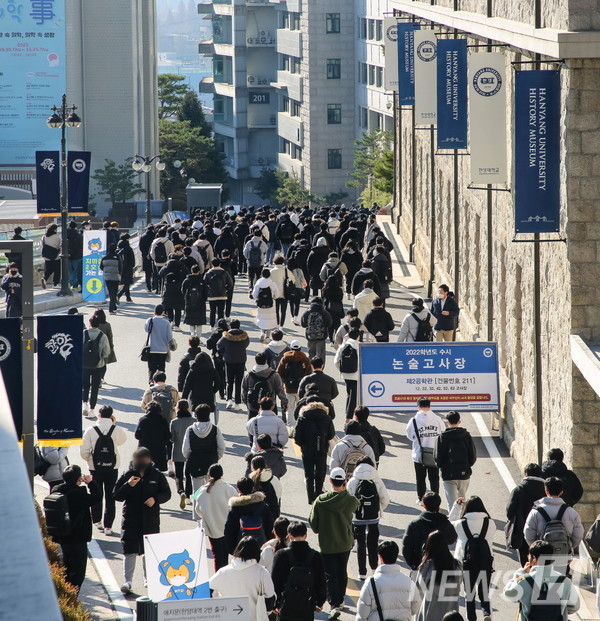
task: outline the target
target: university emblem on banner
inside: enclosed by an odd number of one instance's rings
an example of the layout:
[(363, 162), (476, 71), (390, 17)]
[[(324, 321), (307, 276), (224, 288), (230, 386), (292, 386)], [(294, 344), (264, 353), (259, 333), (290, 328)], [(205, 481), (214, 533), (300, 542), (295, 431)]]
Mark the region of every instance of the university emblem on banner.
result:
[(392, 24), (394, 25), (389, 26), (386, 32), (387, 39), (390, 41), (396, 42), (398, 38), (398, 35), (397, 24)]
[(480, 96), (493, 96), (500, 92), (502, 85), (502, 78), (500, 74), (496, 69), (490, 67), (486, 67), (478, 70), (473, 77), (473, 88)]
[(73, 348), (73, 344), (72, 337), (68, 334), (62, 333), (58, 333), (53, 335), (49, 341), (45, 345), (46, 348), (50, 350), (53, 355), (58, 354), (66, 361), (69, 356)]
[(72, 168), (75, 172), (80, 173), (82, 173), (86, 168), (86, 163), (83, 159), (79, 158), (75, 159), (72, 163)]
[(49, 171), (51, 174), (54, 170), (56, 165), (54, 160), (51, 158), (46, 158), (40, 163), (40, 167), (45, 170)]
[(11, 345), (9, 340), (3, 336), (0, 336), (0, 362), (4, 361), (10, 356), (11, 350)]
[(435, 43), (431, 41), (422, 41), (418, 46), (416, 52), (418, 58), (424, 62), (429, 62), (434, 60), (437, 56), (437, 47)]

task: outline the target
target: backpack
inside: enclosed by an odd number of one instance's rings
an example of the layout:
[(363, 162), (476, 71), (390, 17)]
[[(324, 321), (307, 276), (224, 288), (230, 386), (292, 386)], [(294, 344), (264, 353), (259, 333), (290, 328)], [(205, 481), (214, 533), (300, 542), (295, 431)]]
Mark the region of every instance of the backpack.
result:
[(346, 344), (342, 350), (340, 360), (340, 373), (356, 373), (358, 370), (358, 353), (356, 349), (350, 344)]
[(271, 348), (267, 347), (263, 352), (267, 359), (267, 363), (272, 370), (276, 370), (284, 354), (290, 351), (290, 348), (286, 346), (287, 347), (278, 354), (275, 353)]
[(282, 220), (279, 230), (279, 240), (285, 243), (289, 242), (293, 240), (295, 228), (291, 221), (287, 220)]
[(165, 242), (157, 242), (154, 249), (154, 260), (155, 264), (163, 264), (167, 262), (168, 258), (166, 250)]
[(284, 298), (287, 300), (293, 299), (296, 295), (296, 286), (289, 277), (287, 268), (285, 269), (284, 286)]
[(168, 423), (172, 420), (173, 403), (173, 399), (171, 390), (171, 386), (166, 385), (164, 388), (160, 388), (152, 387), (151, 389), (153, 400), (157, 402), (161, 405), (162, 415)]
[(90, 339), (89, 331), (86, 329), (83, 347), (83, 368), (88, 369), (92, 369), (97, 368), (101, 360), (99, 344), (103, 334), (101, 331), (94, 339)]
[(489, 544), (485, 537), (487, 533), (490, 518), (485, 518), (481, 532), (477, 535), (473, 535), (468, 526), (467, 521), (464, 517), (461, 521), (467, 539), (464, 550), (463, 565), (463, 570), (488, 571), (493, 571), (493, 558)]
[(571, 550), (570, 538), (562, 521), (564, 515), (568, 507), (565, 503), (560, 508), (555, 518), (551, 519), (547, 512), (540, 506), (535, 507), (545, 521), (544, 530), (541, 539), (551, 544), (554, 550), (553, 555), (555, 558), (559, 556), (566, 556), (570, 554)]
[(297, 393), (301, 381), (305, 375), (305, 371), (303, 362), (299, 360), (293, 360), (288, 362), (285, 368), (285, 382), (284, 380), (285, 387), (288, 393)]
[(359, 481), (355, 494), (355, 497), (359, 500), (360, 504), (355, 513), (356, 520), (365, 521), (378, 520), (380, 507), (379, 496), (375, 482), (371, 480), (364, 479)]
[(46, 527), (49, 535), (53, 540), (58, 541), (69, 535), (72, 531), (72, 523), (70, 518), (68, 500), (66, 495), (60, 492), (53, 492), (44, 498), (43, 503), (43, 507), (46, 523)]
[(272, 308), (273, 306), (273, 297), (271, 289), (268, 285), (267, 287), (261, 287), (259, 290), (256, 302), (258, 307), (263, 309)]
[(34, 451), (34, 475), (44, 476), (48, 470), (50, 466), (50, 464), (45, 458), (40, 447), (36, 445)]
[(348, 479), (352, 475), (357, 465), (358, 460), (366, 455), (365, 448), (367, 445), (366, 441), (362, 440), (358, 447), (343, 438), (340, 442), (346, 445), (348, 448), (339, 466), (345, 470)]
[(257, 375), (253, 372), (250, 372), (250, 376), (253, 378), (254, 382), (252, 386), (248, 391), (247, 396), (247, 404), (249, 409), (253, 411), (258, 411), (260, 408), (260, 402), (263, 397), (268, 396), (272, 396), (268, 381), (276, 371), (272, 371), (267, 377)]
[(187, 467), (188, 471), (192, 477), (198, 477), (206, 475), (211, 465), (215, 464), (218, 460), (216, 439), (217, 435), (217, 428), (214, 424), (206, 437), (200, 438), (194, 431), (192, 427), (188, 428), (190, 444), (190, 454), (187, 460)]
[[(292, 565), (281, 597), (281, 604), (279, 608), (279, 614), (281, 619), (306, 619), (314, 616), (314, 602), (313, 598), (314, 588), (314, 578), (312, 570), (312, 563), (315, 552), (311, 549), (302, 563)], [(293, 554), (290, 550), (289, 554)]]
[(527, 621), (563, 621), (564, 618), (563, 613), (562, 598), (558, 591), (558, 588), (549, 588), (550, 586), (554, 587), (561, 584), (565, 581), (566, 577), (561, 575), (550, 585), (544, 580), (539, 588), (539, 591), (532, 575), (526, 575), (523, 579), (526, 581), (532, 590), (532, 595), (529, 613), (527, 617)]
[(94, 471), (106, 472), (111, 471), (115, 468), (117, 459), (114, 442), (112, 438), (112, 434), (116, 428), (113, 423), (107, 434), (103, 434), (98, 426), (93, 427), (98, 436), (94, 448), (92, 456)]
[(207, 254), (206, 246), (202, 246), (198, 245), (196, 247), (202, 259), (205, 269), (207, 269), (209, 265), (208, 252)]
[(334, 269), (327, 265), (327, 270), (325, 282), (324, 284), (330, 287), (335, 283), (341, 286), (342, 280), (342, 276), (339, 268), (341, 264), (341, 260)]
[(315, 310), (316, 311), (310, 311), (307, 319), (306, 334), (307, 341), (325, 340), (327, 336), (327, 331), (324, 319), (321, 313)]
[(251, 242), (250, 247), (248, 254), (248, 266), (252, 268), (260, 268), (262, 265), (262, 255), (261, 242), (256, 244)]
[(262, 515), (247, 514), (240, 517), (240, 539), (246, 536), (252, 536), (258, 543), (261, 547), (266, 542), (266, 538), (263, 524)]
[(433, 333), (433, 328), (430, 322), (430, 314), (428, 313), (426, 318), (422, 320), (414, 313), (411, 313), (411, 316), (416, 320), (418, 325), (416, 334), (414, 338), (415, 342), (422, 342), (433, 341), (434, 334)]
[(303, 456), (310, 458), (314, 458), (328, 454), (329, 446), (329, 442), (324, 431), (322, 426), (317, 421), (307, 419), (302, 415), (303, 422), (303, 426), (307, 426), (303, 434), (303, 442), (301, 447)]
[(203, 289), (195, 286), (188, 289), (186, 293), (186, 304), (193, 308), (200, 306), (205, 300)]

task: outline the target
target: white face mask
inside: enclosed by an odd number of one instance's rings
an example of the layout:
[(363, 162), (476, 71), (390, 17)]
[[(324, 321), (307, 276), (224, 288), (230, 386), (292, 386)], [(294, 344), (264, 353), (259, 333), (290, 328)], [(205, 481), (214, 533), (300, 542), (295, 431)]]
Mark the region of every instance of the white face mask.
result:
[(170, 579), (170, 584), (173, 586), (181, 586), (185, 584), (187, 579), (183, 576), (175, 576)]

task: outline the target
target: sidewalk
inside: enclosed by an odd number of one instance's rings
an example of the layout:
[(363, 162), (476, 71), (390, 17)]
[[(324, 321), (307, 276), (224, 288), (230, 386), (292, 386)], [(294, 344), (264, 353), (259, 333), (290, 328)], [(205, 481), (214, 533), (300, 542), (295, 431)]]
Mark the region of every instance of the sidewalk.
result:
[[(74, 295), (66, 297), (58, 296), (57, 293), (60, 289), (48, 289), (36, 288), (34, 291), (34, 308), (35, 314), (41, 314), (53, 310), (62, 308), (66, 309), (73, 306), (76, 306), (82, 303), (82, 294), (79, 292), (75, 292)], [(5, 317), (5, 308), (4, 297), (3, 295), (0, 304), (0, 317)]]
[(420, 289), (424, 286), (414, 263), (408, 262), (409, 253), (401, 237), (397, 233), (394, 225), (390, 216), (377, 216), (377, 220), (381, 227), (385, 236), (389, 239), (393, 246), (393, 254), (397, 260), (392, 262), (393, 274), (393, 280), (405, 289), (414, 290)]

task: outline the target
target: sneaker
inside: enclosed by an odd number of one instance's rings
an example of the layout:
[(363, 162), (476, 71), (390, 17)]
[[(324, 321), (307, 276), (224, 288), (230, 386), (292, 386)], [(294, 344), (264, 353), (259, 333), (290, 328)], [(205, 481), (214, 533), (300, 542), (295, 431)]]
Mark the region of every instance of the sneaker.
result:
[(180, 326), (176, 325), (172, 327), (172, 330), (177, 332), (181, 332), (181, 330)]
[(359, 580), (361, 581), (365, 581), (367, 578), (366, 572), (365, 574), (360, 574), (358, 577)]
[(228, 401), (225, 408), (227, 410), (234, 410), (235, 408), (235, 404), (233, 400), (228, 400)]
[(484, 612), (483, 621), (491, 621), (492, 617), (490, 613), (488, 612)]
[(95, 418), (95, 413), (94, 409), (90, 409), (88, 414), (88, 418)]
[(181, 510), (184, 510), (186, 506), (186, 498), (185, 493), (181, 493), (180, 496), (180, 501), (179, 505)]
[(104, 534), (107, 536), (112, 536), (113, 534), (113, 530), (110, 528), (105, 528), (104, 530)]
[(120, 589), (123, 594), (128, 595), (132, 593), (132, 584), (129, 582), (125, 582), (121, 587), (121, 589)]
[(45, 278), (42, 277), (40, 283), (42, 288), (45, 289), (47, 288), (47, 286)]
[(105, 532), (105, 529), (101, 522), (94, 524), (99, 531), (101, 532)]
[(337, 619), (341, 616), (341, 612), (340, 608), (336, 607), (332, 607), (330, 612), (329, 615), (328, 619), (331, 621)]
[(243, 411), (243, 407), (241, 403), (236, 403), (238, 404), (235, 404), (234, 410), (239, 411)]
[(134, 303), (134, 301), (130, 298), (129, 298), (125, 300), (127, 301), (125, 302), (130, 303)]
[(86, 401), (83, 405), (82, 415), (85, 417), (89, 417), (89, 406), (87, 402)]
[(192, 504), (192, 500), (188, 497), (186, 497), (186, 504), (187, 506), (191, 506)]
[(117, 314), (117, 311), (112, 310), (108, 312), (110, 313), (108, 314), (115, 315)]

